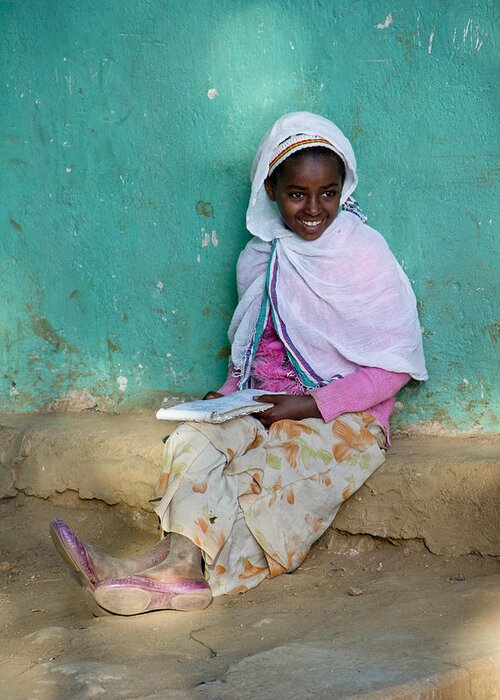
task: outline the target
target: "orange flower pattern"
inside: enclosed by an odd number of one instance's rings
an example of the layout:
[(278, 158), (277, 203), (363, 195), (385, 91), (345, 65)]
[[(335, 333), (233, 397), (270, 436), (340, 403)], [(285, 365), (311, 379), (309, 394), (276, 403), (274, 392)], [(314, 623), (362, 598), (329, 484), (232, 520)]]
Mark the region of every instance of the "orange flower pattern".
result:
[(311, 546), (331, 524), (342, 502), (355, 492), (385, 459), (385, 437), (381, 426), (369, 413), (347, 414), (328, 424), (319, 419), (296, 421), (283, 420), (273, 424), (268, 432), (252, 417), (239, 418), (222, 424), (188, 423), (181, 425), (167, 441), (164, 452), (164, 464), (155, 492), (160, 499), (155, 508), (164, 530), (182, 533), (189, 538), (202, 550), (207, 578), (215, 595), (240, 593), (258, 585), (263, 579), (291, 571), (301, 564)]

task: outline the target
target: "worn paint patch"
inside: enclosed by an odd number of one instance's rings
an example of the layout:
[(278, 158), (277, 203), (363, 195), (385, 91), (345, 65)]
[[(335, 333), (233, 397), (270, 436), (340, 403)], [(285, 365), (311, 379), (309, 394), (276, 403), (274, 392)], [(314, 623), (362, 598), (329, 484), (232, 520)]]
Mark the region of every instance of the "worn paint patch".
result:
[(23, 228), (22, 227), (17, 221), (12, 218), (11, 217), (10, 222), (11, 226), (18, 232), (22, 232)]
[(52, 412), (76, 412), (93, 410), (97, 408), (99, 402), (88, 390), (82, 389), (70, 391), (54, 399), (47, 407), (47, 411)]
[(76, 298), (80, 294), (78, 289), (74, 289), (69, 295), (69, 298), (72, 299)]
[(210, 201), (206, 201), (198, 200), (195, 204), (197, 214), (205, 217), (209, 218), (214, 216), (214, 210), (213, 206)]
[(76, 348), (61, 337), (59, 333), (55, 330), (48, 320), (39, 315), (33, 315), (30, 320), (30, 324), (33, 331), (36, 335), (51, 345), (57, 351), (65, 350), (72, 353), (76, 352)]

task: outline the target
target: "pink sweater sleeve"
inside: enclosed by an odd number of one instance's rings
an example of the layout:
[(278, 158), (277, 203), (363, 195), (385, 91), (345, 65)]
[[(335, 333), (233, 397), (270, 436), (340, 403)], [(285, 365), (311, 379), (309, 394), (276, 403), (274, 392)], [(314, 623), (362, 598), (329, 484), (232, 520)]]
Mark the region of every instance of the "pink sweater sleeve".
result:
[(227, 395), (238, 390), (238, 378), (234, 374), (234, 366), (230, 363), (227, 377), (223, 385), (217, 390), (219, 394)]
[(345, 378), (333, 381), (326, 386), (309, 392), (313, 397), (324, 421), (328, 423), (344, 413), (366, 411), (391, 398), (410, 380), (410, 375), (406, 373), (399, 373), (373, 367), (360, 367)]

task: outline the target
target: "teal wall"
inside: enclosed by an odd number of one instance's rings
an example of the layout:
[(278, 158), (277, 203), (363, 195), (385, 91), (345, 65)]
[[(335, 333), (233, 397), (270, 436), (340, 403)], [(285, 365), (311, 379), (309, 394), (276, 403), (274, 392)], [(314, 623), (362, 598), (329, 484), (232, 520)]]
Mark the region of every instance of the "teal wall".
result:
[(84, 389), (119, 406), (138, 407), (162, 392), (194, 393), (217, 387), (225, 374), (228, 352), (226, 329), (235, 302), (234, 263), (245, 242), (244, 214), (249, 190), (249, 169), (260, 135), (283, 112), (301, 109), (317, 111), (335, 120), (351, 138), (359, 161), (360, 185), (357, 192), (372, 226), (383, 232), (414, 285), (419, 302), (430, 379), (425, 385), (408, 387), (401, 395), (400, 424), (434, 420), (448, 430), (493, 429), (496, 349), (500, 325), (495, 325), (496, 275), (492, 237), (496, 223), (494, 151), (498, 105), (493, 31), (495, 20), (495, 1), (283, 0), (4, 0), (0, 1), (1, 54), (0, 146), (3, 158), (2, 176), (0, 308), (1, 411), (39, 410), (69, 391)]

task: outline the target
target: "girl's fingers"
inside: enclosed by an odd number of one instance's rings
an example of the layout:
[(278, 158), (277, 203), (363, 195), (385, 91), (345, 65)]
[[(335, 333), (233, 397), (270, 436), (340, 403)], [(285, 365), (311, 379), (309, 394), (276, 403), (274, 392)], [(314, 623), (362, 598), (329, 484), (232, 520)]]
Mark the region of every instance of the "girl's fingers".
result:
[(275, 404), (279, 403), (279, 399), (280, 395), (276, 395), (270, 394), (271, 395), (266, 395), (254, 396), (253, 399), (254, 401), (262, 403), (271, 403)]
[(223, 395), (217, 392), (211, 391), (206, 394), (205, 395), (202, 400), (208, 400), (212, 399), (219, 398)]

